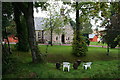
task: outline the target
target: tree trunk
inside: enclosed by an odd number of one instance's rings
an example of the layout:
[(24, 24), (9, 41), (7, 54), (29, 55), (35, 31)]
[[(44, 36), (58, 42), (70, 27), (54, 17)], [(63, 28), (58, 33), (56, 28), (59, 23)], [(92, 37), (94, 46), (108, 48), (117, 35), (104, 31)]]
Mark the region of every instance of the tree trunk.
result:
[(38, 62), (42, 60), (42, 57), (40, 53), (39, 55), (39, 52), (36, 41), (36, 37), (34, 23), (33, 10), (33, 4), (34, 3), (30, 2), (28, 4), (28, 10), (26, 10), (27, 12), (26, 13), (28, 14), (25, 14), (27, 27), (28, 27), (28, 32), (29, 36), (28, 34), (29, 39), (29, 43), (31, 51), (32, 57), (32, 61), (34, 62)]
[(53, 46), (52, 42), (53, 44), (52, 40), (53, 34), (53, 29), (51, 21), (51, 15), (50, 18), (50, 24), (51, 34), (50, 32), (51, 36), (50, 42), (51, 46)]
[(86, 55), (87, 47), (82, 37), (81, 38), (82, 35), (80, 33), (80, 25), (79, 18), (79, 14), (78, 1), (76, 1), (76, 28), (74, 33), (73, 44), (72, 42), (73, 50), (72, 52), (75, 56), (79, 56), (77, 57), (81, 56), (85, 56)]
[(32, 2), (28, 2), (24, 3), (22, 2), (18, 2), (20, 3), (16, 3), (14, 4), (16, 8), (17, 6), (18, 8), (22, 13), (23, 11), (24, 16), (26, 20), (25, 19), (27, 28), (28, 34), (27, 32), (28, 36), (28, 40), (31, 52), (32, 56), (32, 62), (35, 63), (42, 62), (43, 60), (42, 54), (40, 52), (37, 45), (36, 41), (36, 37), (34, 24), (33, 9), (33, 3)]
[(109, 55), (109, 42), (107, 45), (107, 55)]
[(80, 33), (80, 28), (79, 15), (79, 11), (78, 4), (78, 0), (76, 3), (76, 40), (81, 40), (79, 39)]
[(14, 8), (14, 20), (16, 24), (16, 28), (17, 34), (18, 39), (17, 50), (20, 50), (20, 45), (19, 45), (21, 42), (22, 37), (20, 36), (22, 35), (21, 32), (22, 32), (21, 29), (20, 18), (21, 12), (20, 11), (14, 4), (15, 4), (17, 3), (13, 3)]
[(12, 53), (10, 47), (10, 45), (7, 34), (6, 27), (5, 28), (5, 34), (8, 44), (8, 51), (11, 55)]
[(13, 3), (14, 9), (14, 14), (16, 26), (17, 35), (19, 43), (18, 41), (17, 46), (17, 50), (22, 51), (29, 51), (28, 37), (27, 32), (27, 28), (25, 24), (25, 20), (21, 14), (21, 12), (18, 7), (17, 5), (16, 7), (16, 3)]

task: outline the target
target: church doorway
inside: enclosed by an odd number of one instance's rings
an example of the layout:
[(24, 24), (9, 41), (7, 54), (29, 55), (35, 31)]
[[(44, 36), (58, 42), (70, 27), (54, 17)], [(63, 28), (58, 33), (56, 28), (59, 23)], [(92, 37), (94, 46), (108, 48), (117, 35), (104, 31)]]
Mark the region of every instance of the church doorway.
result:
[(62, 34), (61, 39), (62, 44), (66, 43), (65, 42), (65, 36), (66, 35)]

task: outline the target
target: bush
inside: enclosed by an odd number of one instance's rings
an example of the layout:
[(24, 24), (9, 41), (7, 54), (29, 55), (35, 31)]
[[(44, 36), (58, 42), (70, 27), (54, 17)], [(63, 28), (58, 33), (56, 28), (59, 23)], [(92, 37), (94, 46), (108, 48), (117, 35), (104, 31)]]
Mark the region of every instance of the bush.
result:
[(111, 45), (110, 43), (110, 48), (115, 48), (118, 44), (118, 42), (117, 41), (113, 41)]
[(119, 37), (120, 31), (118, 29), (118, 31), (114, 29), (115, 30), (109, 29), (104, 37), (106, 42), (106, 43), (110, 45), (110, 48), (114, 48), (119, 44), (119, 40), (115, 40), (118, 35)]
[(87, 51), (88, 51), (88, 49), (86, 43), (84, 41), (83, 36), (80, 36), (78, 40), (76, 40), (76, 36), (74, 36), (72, 45), (73, 51), (72, 52), (75, 56), (79, 57), (80, 56), (85, 56)]

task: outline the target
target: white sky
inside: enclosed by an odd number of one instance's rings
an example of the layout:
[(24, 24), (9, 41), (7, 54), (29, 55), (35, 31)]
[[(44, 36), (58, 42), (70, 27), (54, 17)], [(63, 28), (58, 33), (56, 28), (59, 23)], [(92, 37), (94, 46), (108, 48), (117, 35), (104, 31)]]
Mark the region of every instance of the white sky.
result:
[[(47, 11), (42, 11), (40, 7), (38, 8), (39, 12), (37, 14), (36, 9), (35, 7), (34, 10), (34, 17), (41, 17), (45, 18), (49, 16), (48, 15), (46, 15), (50, 13)], [(71, 7), (67, 5), (62, 6), (62, 2), (58, 1), (60, 2), (57, 2), (57, 6), (58, 5), (55, 10), (58, 10), (56, 11), (60, 12), (60, 8), (63, 7), (67, 9), (71, 9)], [(99, 20), (96, 24), (94, 19), (91, 19), (92, 29), (95, 29), (98, 24), (100, 27), (100, 23), (103, 21)], [(76, 13), (74, 12), (70, 12), (69, 14), (72, 19), (75, 20), (76, 16)], [(54, 5), (53, 0), (51, 0), (50, 4), (51, 2), (54, 7)], [(105, 28), (98, 28), (99, 30), (103, 30)], [(51, 9), (51, 8), (50, 7), (50, 9)]]

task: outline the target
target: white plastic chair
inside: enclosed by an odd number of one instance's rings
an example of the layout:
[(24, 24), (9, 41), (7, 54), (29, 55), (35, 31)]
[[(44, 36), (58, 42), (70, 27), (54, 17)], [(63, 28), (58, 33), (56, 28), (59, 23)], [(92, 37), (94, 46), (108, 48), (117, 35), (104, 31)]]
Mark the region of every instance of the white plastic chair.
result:
[(63, 72), (65, 68), (67, 68), (69, 73), (70, 67), (70, 63), (68, 62), (63, 62)]
[(92, 62), (86, 62), (88, 63), (84, 63), (83, 66), (83, 68), (84, 66), (86, 70), (88, 67), (91, 69), (91, 66)]

